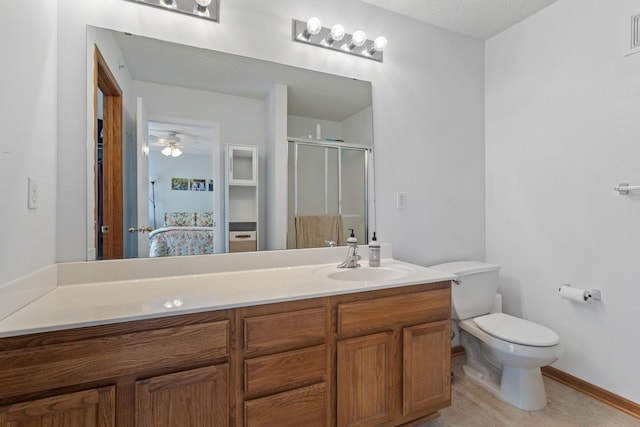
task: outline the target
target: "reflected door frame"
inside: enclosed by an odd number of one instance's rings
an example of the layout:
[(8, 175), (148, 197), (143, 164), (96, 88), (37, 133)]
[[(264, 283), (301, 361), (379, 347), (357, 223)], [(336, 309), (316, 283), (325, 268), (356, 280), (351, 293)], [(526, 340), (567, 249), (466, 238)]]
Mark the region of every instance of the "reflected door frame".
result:
[(94, 201), (94, 247), (97, 255), (98, 235), (102, 233), (102, 259), (123, 259), (123, 198), (122, 175), (122, 91), (99, 49), (95, 45), (94, 53), (94, 153), (97, 151), (98, 138), (97, 131), (97, 111), (98, 89), (103, 93), (103, 187), (101, 192), (102, 196), (102, 223), (108, 227), (108, 232), (102, 232), (101, 227), (98, 223), (98, 199), (97, 158), (94, 154), (94, 161), (93, 165), (95, 194)]

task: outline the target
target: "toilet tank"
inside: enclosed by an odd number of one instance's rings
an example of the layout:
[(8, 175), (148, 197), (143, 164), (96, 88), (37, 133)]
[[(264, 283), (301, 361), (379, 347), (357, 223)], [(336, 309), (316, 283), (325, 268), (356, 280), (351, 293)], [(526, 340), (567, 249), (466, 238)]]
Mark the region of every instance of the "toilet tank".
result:
[(494, 303), (494, 299), (497, 289), (500, 266), (476, 261), (457, 261), (431, 266), (430, 268), (457, 276), (451, 287), (452, 293), (452, 319), (462, 320), (486, 314), (490, 312)]

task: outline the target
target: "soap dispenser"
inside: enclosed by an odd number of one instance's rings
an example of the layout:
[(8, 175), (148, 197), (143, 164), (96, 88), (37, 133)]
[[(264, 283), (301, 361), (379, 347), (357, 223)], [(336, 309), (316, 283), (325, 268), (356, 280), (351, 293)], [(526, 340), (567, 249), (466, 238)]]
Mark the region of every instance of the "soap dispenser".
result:
[(380, 245), (378, 241), (377, 242), (376, 232), (373, 232), (373, 235), (369, 245), (368, 253), (369, 257), (369, 267), (380, 267)]
[(358, 241), (355, 235), (354, 230), (355, 229), (347, 229), (350, 231), (350, 235), (347, 240), (347, 244), (350, 245), (357, 245)]

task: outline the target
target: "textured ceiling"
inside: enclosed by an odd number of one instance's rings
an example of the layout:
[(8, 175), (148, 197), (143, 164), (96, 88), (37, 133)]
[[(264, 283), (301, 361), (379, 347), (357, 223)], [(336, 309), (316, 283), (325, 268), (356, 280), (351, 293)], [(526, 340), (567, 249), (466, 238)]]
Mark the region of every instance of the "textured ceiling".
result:
[(361, 0), (361, 1), (453, 31), (473, 37), (485, 40), (497, 34), (548, 6), (558, 0)]

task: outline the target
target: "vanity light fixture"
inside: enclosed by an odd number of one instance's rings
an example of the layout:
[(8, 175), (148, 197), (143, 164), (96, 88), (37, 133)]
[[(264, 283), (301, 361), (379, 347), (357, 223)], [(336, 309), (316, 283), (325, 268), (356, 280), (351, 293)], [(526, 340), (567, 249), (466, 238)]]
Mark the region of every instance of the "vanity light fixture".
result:
[(359, 30), (351, 34), (346, 33), (344, 28), (341, 24), (336, 24), (329, 28), (322, 27), (321, 21), (317, 17), (313, 17), (306, 21), (293, 19), (292, 36), (293, 41), (309, 44), (378, 61), (383, 63), (383, 51), (388, 43), (386, 37), (381, 36), (372, 41), (367, 39), (366, 32)]
[(217, 22), (219, 22), (219, 4), (220, 0), (127, 0), (125, 1), (139, 3), (189, 15), (199, 17)]

